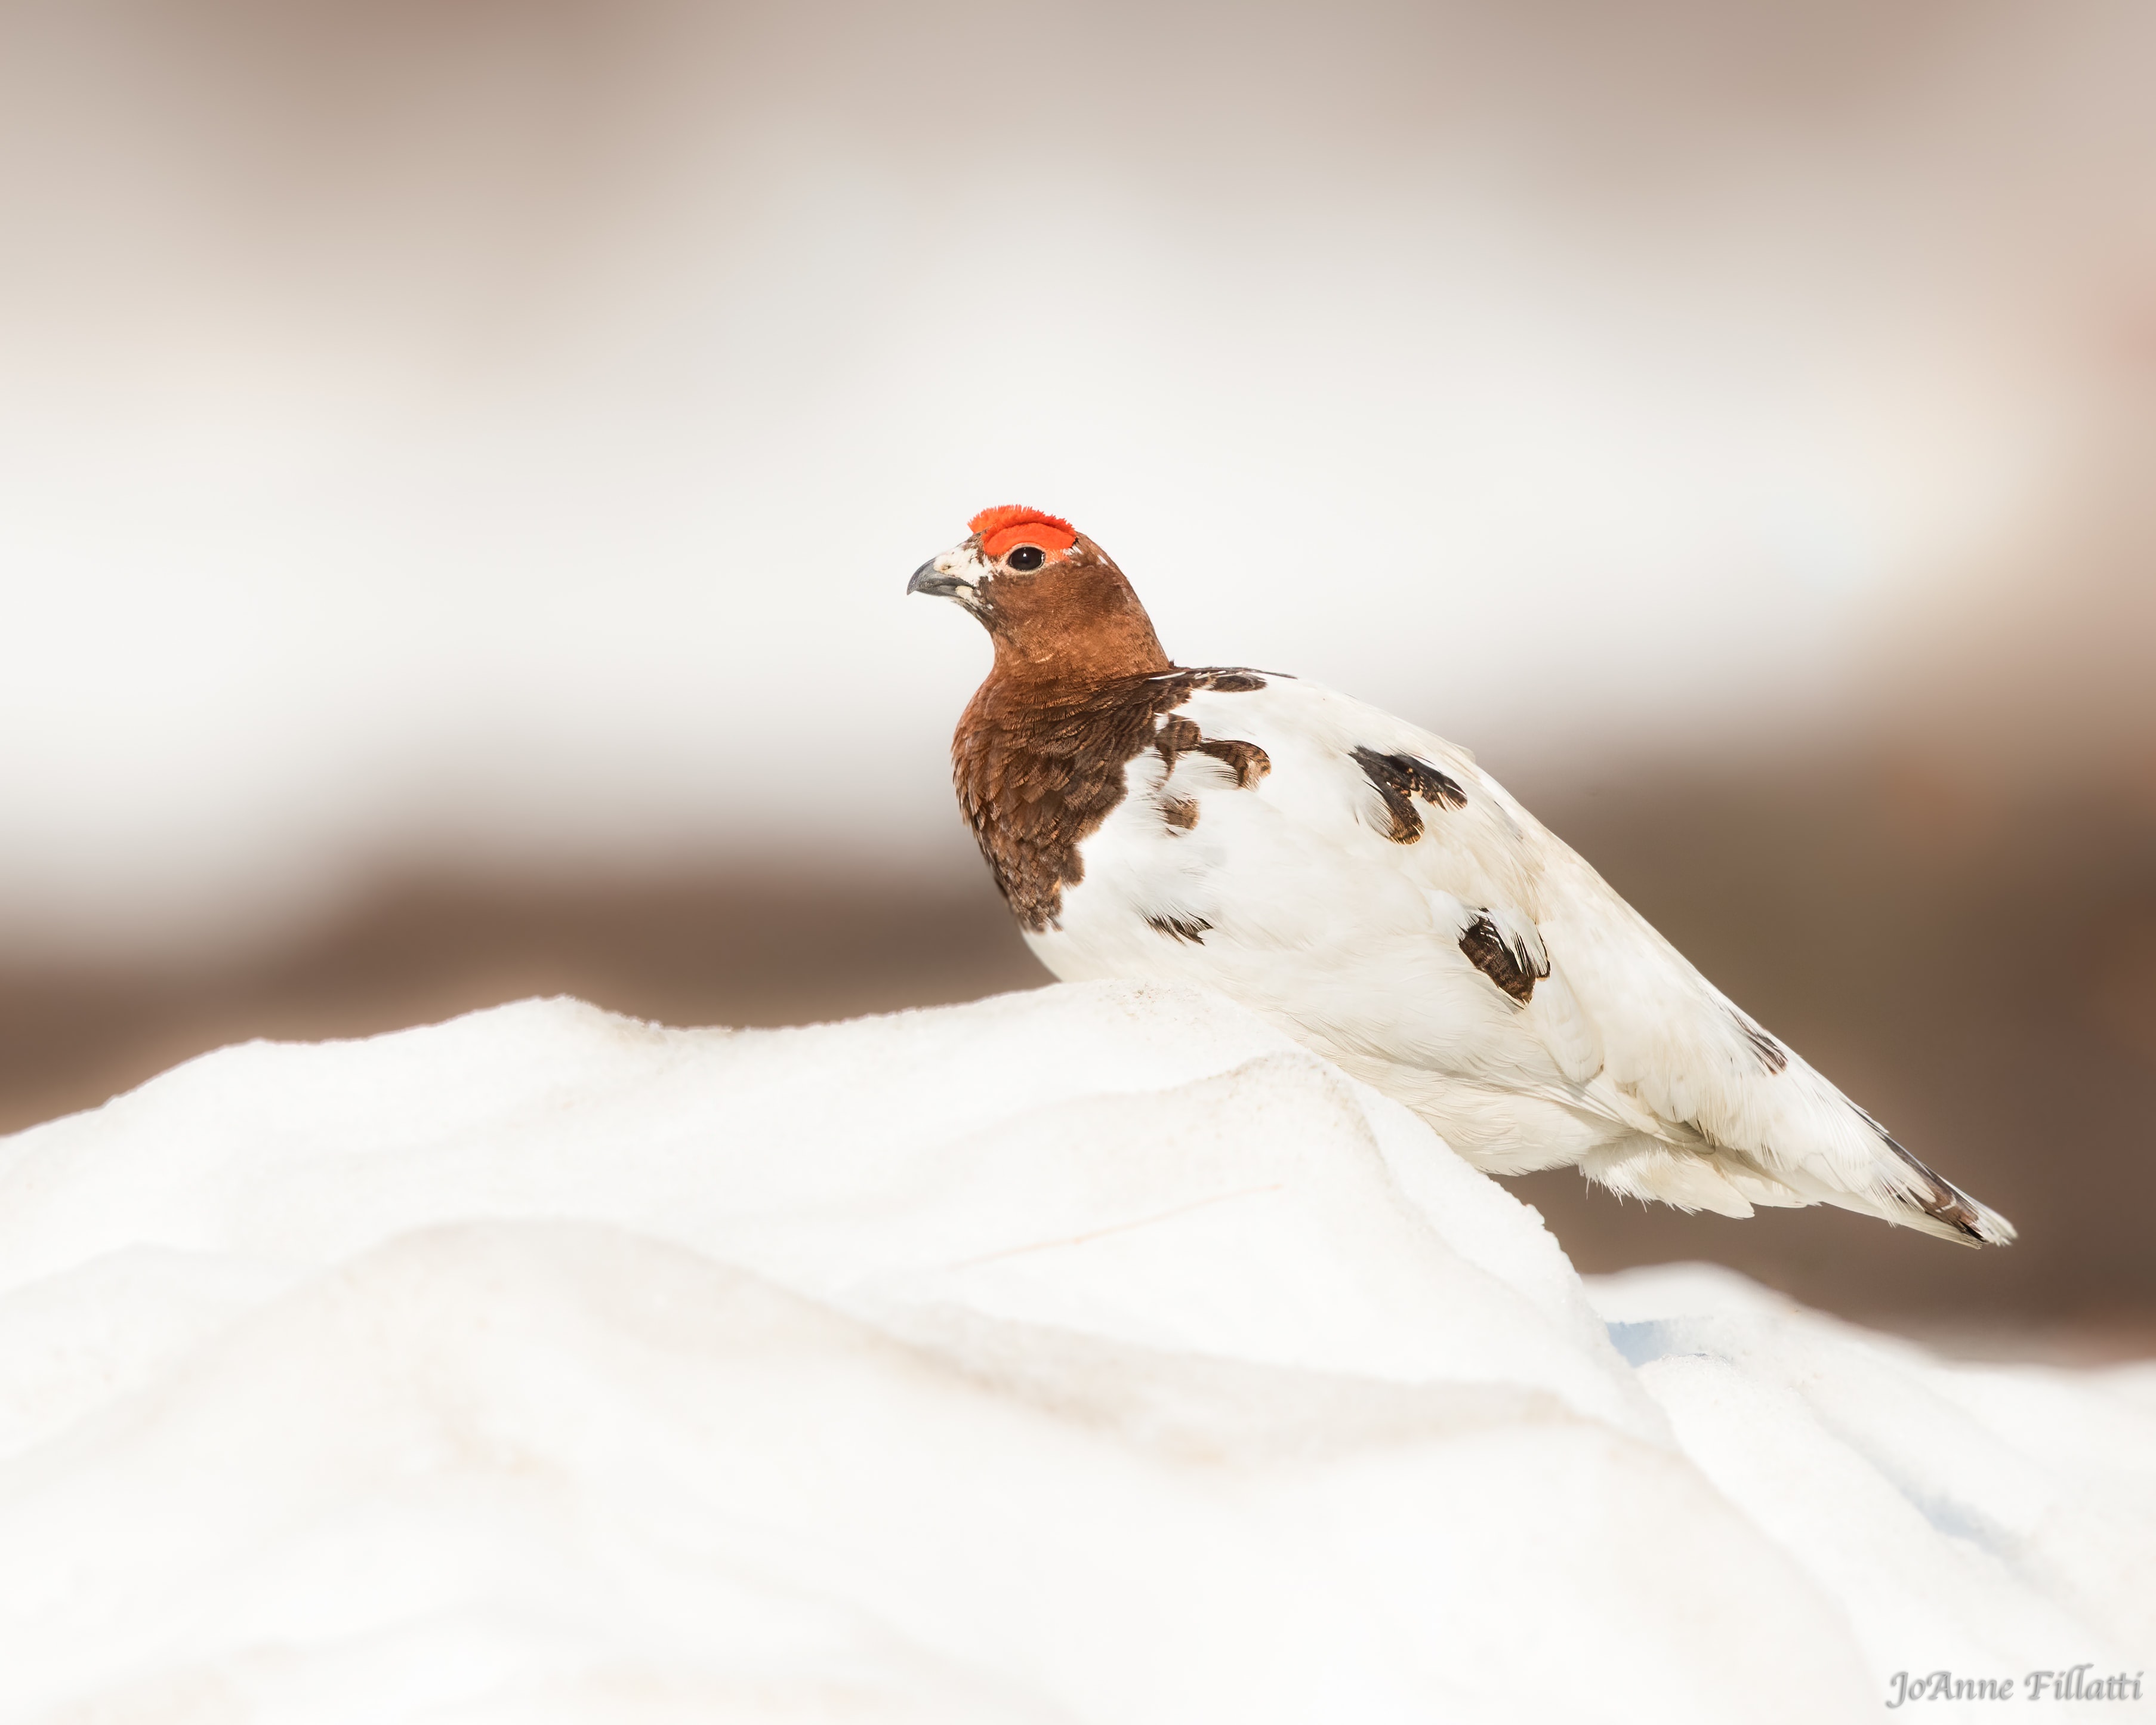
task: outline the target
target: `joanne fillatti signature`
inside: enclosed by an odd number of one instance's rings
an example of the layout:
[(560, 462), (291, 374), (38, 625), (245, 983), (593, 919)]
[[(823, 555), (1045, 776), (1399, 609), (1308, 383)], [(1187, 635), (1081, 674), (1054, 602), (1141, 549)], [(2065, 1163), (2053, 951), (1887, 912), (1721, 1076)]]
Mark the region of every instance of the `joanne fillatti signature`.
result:
[(1913, 1676), (1907, 1671), (1896, 1672), (1889, 1681), (1895, 1693), (1884, 1703), (1890, 1710), (1915, 1702), (2025, 1699), (2077, 1702), (2140, 1701), (2143, 1695), (2143, 1672), (2092, 1676), (2093, 1665), (2087, 1662), (2064, 1669), (2029, 1671), (2018, 1680), (2011, 1676), (1983, 1677), (1962, 1676), (1945, 1670)]

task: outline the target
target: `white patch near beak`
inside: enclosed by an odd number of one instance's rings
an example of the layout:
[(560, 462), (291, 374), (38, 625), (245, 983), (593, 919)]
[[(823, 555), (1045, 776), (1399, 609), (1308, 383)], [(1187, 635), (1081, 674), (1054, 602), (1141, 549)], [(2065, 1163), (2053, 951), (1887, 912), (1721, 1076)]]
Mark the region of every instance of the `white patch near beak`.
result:
[(952, 599), (970, 611), (980, 611), (982, 591), (994, 577), (996, 569), (981, 554), (978, 544), (970, 540), (951, 548), (917, 570), (908, 586), (908, 592), (925, 592)]

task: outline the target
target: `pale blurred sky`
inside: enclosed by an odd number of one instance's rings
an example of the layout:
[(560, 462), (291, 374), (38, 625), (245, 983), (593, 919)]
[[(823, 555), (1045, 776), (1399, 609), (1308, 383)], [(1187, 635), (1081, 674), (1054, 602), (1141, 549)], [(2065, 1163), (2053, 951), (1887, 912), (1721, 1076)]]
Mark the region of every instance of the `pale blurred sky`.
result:
[(1881, 629), (2058, 517), (2113, 413), (2121, 352), (2156, 331), (2156, 11), (2136, 3), (1156, 8), (718, 8), (631, 1), (78, 4), (0, 4), (0, 940), (128, 942), (314, 901), (383, 857), (434, 853), (594, 860), (808, 846), (940, 855), (955, 831), (943, 752), (987, 649), (970, 621), (901, 589), (983, 505), (1024, 500), (1071, 516), (1123, 562), (1178, 658), (1296, 670), (1438, 726), (1499, 762), (1803, 737), (1865, 711)]

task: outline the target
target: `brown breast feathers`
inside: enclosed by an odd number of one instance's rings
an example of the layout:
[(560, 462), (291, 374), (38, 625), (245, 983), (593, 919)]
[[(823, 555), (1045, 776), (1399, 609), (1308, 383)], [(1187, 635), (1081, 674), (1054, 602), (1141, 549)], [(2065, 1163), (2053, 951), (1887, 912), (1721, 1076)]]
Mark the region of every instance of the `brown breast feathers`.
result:
[[(1125, 766), (1148, 747), (1158, 750), (1169, 769), (1180, 752), (1201, 752), (1221, 761), (1246, 788), (1270, 769), (1263, 749), (1246, 742), (1206, 740), (1192, 721), (1173, 711), (1199, 689), (1240, 692), (1263, 688), (1264, 678), (1246, 670), (1186, 670), (1067, 684), (1014, 683), (993, 676), (981, 686), (963, 716), (953, 742), (954, 781), (959, 802), (1004, 897), (1025, 929), (1040, 933), (1056, 925), (1064, 890), (1083, 879), (1078, 848), (1126, 795)], [(1195, 804), (1177, 801), (1163, 812), (1167, 824), (1186, 828), (1196, 821)]]

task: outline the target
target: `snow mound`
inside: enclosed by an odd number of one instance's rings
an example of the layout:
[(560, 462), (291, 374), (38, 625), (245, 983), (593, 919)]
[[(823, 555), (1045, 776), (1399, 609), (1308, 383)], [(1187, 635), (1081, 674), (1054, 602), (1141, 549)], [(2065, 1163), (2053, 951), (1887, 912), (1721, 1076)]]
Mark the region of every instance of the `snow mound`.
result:
[(567, 1001), (529, 1002), (360, 1044), (234, 1047), (190, 1063), (101, 1109), (0, 1141), (0, 1720), (1717, 1721), (1873, 1717), (1895, 1670), (2120, 1666), (2156, 1642), (2156, 1375), (1949, 1368), (1707, 1271), (1652, 1271), (1584, 1286), (1533, 1212), (1462, 1163), (1417, 1119), (1219, 998), (1158, 987), (1088, 983), (935, 1011), (786, 1031), (661, 1030)]

